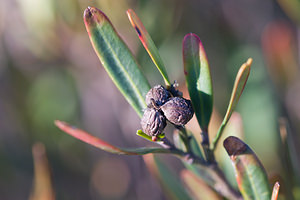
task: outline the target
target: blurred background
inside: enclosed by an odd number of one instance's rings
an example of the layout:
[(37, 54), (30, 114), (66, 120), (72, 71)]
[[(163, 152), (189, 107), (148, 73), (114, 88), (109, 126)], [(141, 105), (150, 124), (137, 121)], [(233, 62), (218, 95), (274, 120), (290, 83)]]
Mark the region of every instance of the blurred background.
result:
[[(75, 125), (112, 144), (123, 147), (138, 147), (154, 145), (136, 136), (136, 130), (140, 129), (139, 118), (115, 87), (102, 67), (93, 50), (84, 26), (82, 15), (86, 6), (95, 6), (102, 10), (110, 19), (115, 27), (137, 58), (151, 85), (163, 84), (163, 81), (140, 42), (125, 13), (131, 7), (138, 14), (158, 47), (172, 80), (177, 80), (185, 93), (185, 86), (181, 51), (183, 35), (192, 32), (199, 35), (204, 45), (210, 63), (213, 80), (215, 113), (212, 127), (217, 125), (225, 114), (235, 77), (239, 68), (249, 57), (253, 58), (252, 70), (247, 85), (238, 105), (239, 118), (244, 139), (257, 154), (263, 163), (271, 179), (282, 180), (283, 190), (299, 184), (300, 159), (299, 154), (300, 104), (299, 54), (300, 39), (300, 2), (295, 0), (277, 0), (228, 1), (212, 0), (201, 1), (193, 0), (96, 0), (92, 1), (76, 0), (0, 0), (0, 199), (28, 199), (32, 191), (34, 176), (33, 154), (39, 156), (39, 151), (47, 153), (56, 199), (167, 199), (159, 184), (149, 172), (141, 157), (112, 155), (83, 143), (62, 132), (55, 127), (53, 121), (59, 119)], [(183, 166), (176, 158), (163, 158), (168, 160), (175, 172)], [(296, 186), (293, 193), (300, 193)], [(289, 130), (284, 128), (287, 123)]]

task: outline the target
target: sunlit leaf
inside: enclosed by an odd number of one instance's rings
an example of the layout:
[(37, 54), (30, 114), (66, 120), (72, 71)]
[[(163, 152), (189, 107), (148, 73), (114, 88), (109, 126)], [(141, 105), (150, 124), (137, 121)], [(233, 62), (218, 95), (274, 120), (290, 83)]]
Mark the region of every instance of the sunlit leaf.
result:
[(213, 91), (209, 65), (204, 48), (198, 36), (192, 33), (188, 33), (184, 38), (183, 43), (183, 54), (184, 70), (186, 81), (187, 86), (196, 116), (202, 130), (202, 131), (207, 132), (209, 122), (211, 117), (213, 105)]
[(137, 155), (142, 155), (150, 153), (172, 153), (172, 151), (168, 149), (162, 148), (146, 148), (130, 149), (120, 148), (112, 145), (94, 136), (93, 136), (86, 132), (82, 130), (75, 127), (71, 126), (64, 122), (57, 120), (56, 119), (55, 124), (58, 128), (72, 136), (82, 141), (98, 148), (105, 151), (116, 154)]
[(217, 194), (214, 190), (195, 174), (188, 170), (182, 170), (180, 174), (183, 181), (187, 188), (190, 192), (194, 198), (192, 199), (203, 200), (222, 200), (223, 198)]
[(253, 151), (242, 141), (238, 137), (231, 136), (224, 140), (224, 146), (231, 160), (235, 170), (235, 174), (239, 189), (243, 196), (244, 200), (270, 200), (271, 196), (271, 191), (269, 185), (268, 179), (265, 171), (261, 163)]
[(168, 77), (167, 72), (164, 65), (157, 48), (156, 47), (152, 39), (148, 33), (146, 29), (141, 21), (138, 17), (133, 10), (129, 9), (127, 12), (128, 17), (133, 27), (136, 31), (140, 40), (154, 63), (161, 74), (164, 80), (166, 85), (169, 86), (171, 85)]
[(150, 154), (143, 156), (143, 157), (146, 164), (151, 173), (155, 175), (157, 179), (161, 182), (162, 185), (165, 190), (168, 197), (173, 200), (187, 200), (191, 199), (190, 197), (185, 190), (179, 179), (175, 174), (171, 172), (169, 168), (159, 159), (155, 156)]
[(278, 198), (278, 197), (280, 186), (279, 182), (276, 182), (274, 185), (273, 189), (272, 196), (271, 200), (277, 200)]
[[(235, 178), (234, 169), (232, 168), (232, 164), (230, 159), (226, 151), (223, 147), (223, 144), (219, 143), (215, 152), (216, 158), (218, 162), (218, 164), (222, 170), (224, 172), (225, 176), (231, 184), (233, 186), (237, 189), (237, 184)], [(243, 139), (244, 137), (243, 123), (242, 118), (239, 113), (235, 112), (234, 112), (228, 123), (220, 140), (223, 141), (228, 137), (230, 136), (234, 136)]]
[(212, 142), (211, 149), (214, 150), (215, 150), (217, 144), (222, 134), (224, 129), (232, 114), (235, 109), (236, 106), (243, 91), (249, 76), (252, 62), (252, 60), (253, 59), (249, 58), (246, 63), (243, 64), (240, 68), (236, 77), (231, 96), (230, 101), (228, 106), (227, 111), (220, 127), (217, 134)]
[(135, 110), (141, 118), (143, 113), (142, 110), (147, 106), (144, 99), (147, 92), (149, 91), (150, 87), (148, 82), (140, 70), (136, 61), (132, 54), (126, 45), (119, 36), (112, 25), (108, 18), (101, 11), (96, 8), (92, 7), (88, 7), (84, 13), (84, 20), (86, 28), (95, 51), (101, 62), (103, 66), (115, 84), (130, 104)]
[[(136, 134), (141, 137), (149, 141), (154, 142), (152, 139), (152, 137), (148, 135), (141, 130), (137, 130), (137, 133)], [(156, 141), (155, 142), (157, 143), (161, 141), (161, 139), (165, 137), (165, 134), (160, 134), (162, 135), (158, 135), (156, 138)]]

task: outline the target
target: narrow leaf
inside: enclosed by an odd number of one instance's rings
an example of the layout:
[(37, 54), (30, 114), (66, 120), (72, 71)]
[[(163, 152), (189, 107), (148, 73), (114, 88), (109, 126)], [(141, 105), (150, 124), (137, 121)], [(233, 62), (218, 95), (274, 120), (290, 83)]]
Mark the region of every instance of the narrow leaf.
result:
[(203, 132), (207, 132), (209, 122), (211, 117), (213, 105), (213, 94), (212, 83), (209, 66), (204, 48), (198, 36), (192, 33), (188, 33), (184, 38), (183, 43), (183, 54), (184, 70), (186, 81), (187, 86), (197, 119), (200, 126)]
[(240, 68), (236, 77), (231, 96), (230, 101), (228, 106), (227, 111), (220, 127), (217, 134), (212, 142), (211, 149), (214, 150), (215, 150), (217, 144), (224, 130), (224, 129), (232, 114), (235, 109), (236, 106), (243, 91), (247, 81), (248, 77), (249, 76), (252, 62), (252, 58), (249, 58), (246, 63), (243, 64)]
[[(155, 141), (153, 141), (151, 136), (148, 135), (141, 130), (137, 130), (137, 133), (136, 134), (141, 137), (149, 141), (153, 142)], [(162, 135), (159, 135), (156, 137), (156, 141), (155, 142), (157, 143), (161, 142), (161, 139), (165, 137), (165, 134), (160, 134)]]
[(280, 186), (279, 182), (276, 182), (274, 185), (273, 189), (272, 196), (271, 200), (277, 200), (278, 198), (278, 197)]
[(116, 147), (94, 136), (93, 136), (86, 132), (82, 130), (75, 127), (71, 126), (64, 122), (57, 120), (56, 119), (55, 124), (58, 128), (72, 136), (82, 141), (98, 148), (105, 151), (116, 154), (137, 155), (142, 155), (150, 153), (172, 153), (172, 151), (168, 149), (160, 148), (146, 148), (132, 149), (128, 149)]
[(146, 106), (144, 98), (150, 87), (148, 82), (140, 70), (136, 61), (132, 54), (126, 45), (117, 33), (108, 18), (101, 11), (96, 8), (92, 7), (88, 7), (84, 13), (84, 22), (92, 44), (96, 53), (100, 60), (103, 66), (115, 84), (130, 104), (135, 110), (141, 118), (143, 113), (142, 111)]
[(239, 189), (241, 192), (245, 200), (250, 200), (254, 199), (259, 200), (269, 200), (271, 197), (271, 193), (266, 173), (261, 163), (255, 154), (250, 148), (250, 147), (238, 138), (233, 136), (231, 136), (224, 140), (223, 144), (231, 160), (234, 167), (236, 179), (238, 184)]
[(180, 174), (183, 181), (187, 188), (190, 192), (194, 198), (192, 199), (204, 200), (208, 200), (206, 199), (213, 200), (222, 200), (223, 198), (217, 194), (214, 190), (201, 179), (195, 174), (190, 171), (185, 169), (186, 170), (182, 170)]
[(169, 199), (178, 200), (183, 200), (181, 199), (187, 200), (191, 199), (189, 195), (188, 195), (180, 181), (176, 175), (172, 173), (168, 167), (159, 159), (155, 156), (151, 154), (143, 156), (143, 157), (146, 164), (151, 173), (155, 175), (155, 176), (161, 183), (166, 192)]
[(152, 39), (148, 33), (146, 29), (141, 21), (138, 17), (133, 10), (129, 9), (127, 12), (128, 17), (133, 27), (136, 31), (141, 42), (148, 53), (153, 62), (154, 63), (161, 74), (165, 82), (166, 86), (170, 86), (171, 85), (165, 67), (157, 49)]
[(46, 153), (45, 146), (41, 143), (36, 143), (32, 148), (33, 159), (34, 163), (34, 184), (32, 194), (31, 194), (29, 199), (32, 200), (41, 200), (39, 199), (48, 200), (54, 200), (55, 198), (55, 193), (52, 184), (51, 175), (48, 161)]

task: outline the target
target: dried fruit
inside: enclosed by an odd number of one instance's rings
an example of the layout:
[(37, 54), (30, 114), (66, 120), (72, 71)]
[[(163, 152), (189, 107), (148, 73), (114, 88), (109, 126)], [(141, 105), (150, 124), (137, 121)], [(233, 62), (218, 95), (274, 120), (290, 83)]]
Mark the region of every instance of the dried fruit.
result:
[(174, 97), (172, 98), (171, 98), (164, 104), (160, 107), (168, 121), (175, 125), (182, 126), (186, 124), (192, 117), (194, 113), (192, 106), (191, 101), (180, 97)]
[(146, 95), (146, 104), (148, 105), (152, 105), (152, 103), (151, 99), (154, 99), (155, 104), (158, 106), (160, 106), (164, 104), (171, 96), (169, 91), (165, 89), (162, 85), (157, 85), (155, 86), (149, 90), (149, 91)]
[(144, 114), (141, 120), (141, 124), (143, 132), (150, 136), (155, 136), (160, 135), (163, 131), (166, 125), (166, 117), (160, 112), (162, 111), (156, 110), (156, 109), (152, 107), (148, 107), (144, 112)]

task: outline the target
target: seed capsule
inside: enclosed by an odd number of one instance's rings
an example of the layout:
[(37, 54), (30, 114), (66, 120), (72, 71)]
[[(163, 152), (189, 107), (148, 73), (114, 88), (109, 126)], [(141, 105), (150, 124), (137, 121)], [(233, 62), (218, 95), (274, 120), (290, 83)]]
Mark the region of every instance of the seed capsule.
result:
[(168, 121), (175, 125), (182, 126), (186, 124), (193, 116), (194, 112), (192, 106), (191, 101), (180, 97), (173, 97), (175, 98), (170, 98), (167, 102), (160, 107)]
[(164, 104), (171, 96), (168, 90), (167, 90), (161, 85), (157, 85), (155, 86), (149, 90), (149, 91), (146, 95), (146, 104), (148, 105), (152, 105), (152, 103), (151, 99), (153, 99), (157, 106), (160, 106)]
[(153, 108), (148, 107), (144, 112), (144, 114), (141, 120), (141, 124), (143, 132), (150, 136), (155, 136), (160, 135), (163, 131), (166, 125), (166, 119), (164, 115), (159, 111)]

